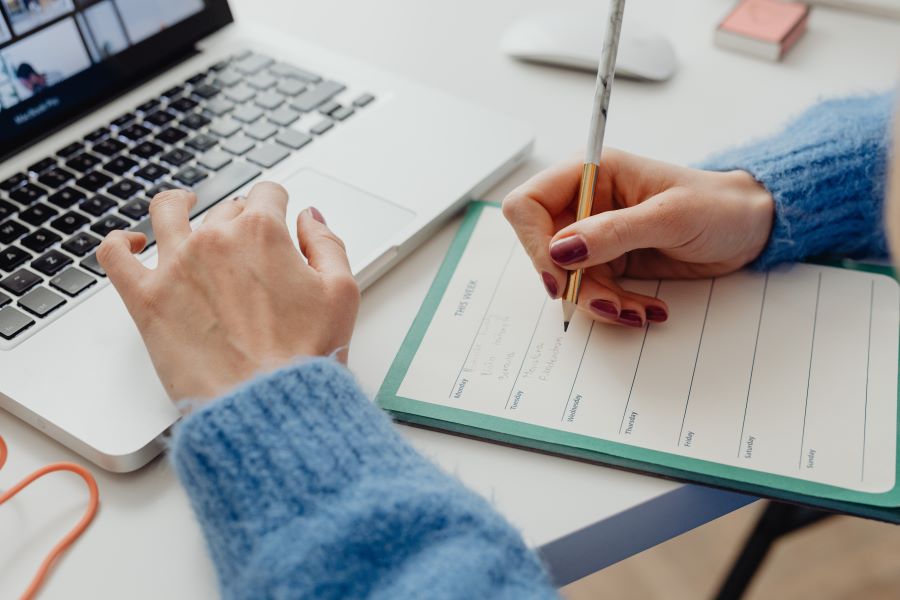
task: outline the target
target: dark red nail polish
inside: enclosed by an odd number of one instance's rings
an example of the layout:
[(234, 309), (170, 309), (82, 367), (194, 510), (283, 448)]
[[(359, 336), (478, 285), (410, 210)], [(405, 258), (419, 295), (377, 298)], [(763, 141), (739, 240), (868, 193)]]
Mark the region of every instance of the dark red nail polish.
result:
[(668, 317), (667, 311), (661, 307), (655, 306), (648, 306), (646, 309), (646, 315), (648, 320), (654, 322), (665, 322)]
[(600, 315), (607, 318), (616, 319), (619, 317), (619, 311), (615, 304), (609, 301), (597, 299), (590, 302), (590, 307)]
[(557, 264), (566, 265), (582, 261), (588, 256), (588, 250), (585, 241), (578, 235), (565, 238), (553, 243), (550, 247), (550, 256)]
[(643, 320), (638, 312), (628, 309), (620, 311), (618, 322), (624, 325), (632, 327), (643, 327)]
[(317, 208), (310, 206), (309, 210), (314, 219), (318, 221), (323, 224), (327, 224), (325, 219), (321, 212)]
[(558, 285), (554, 277), (546, 272), (542, 272), (542, 278), (547, 291), (551, 298), (556, 299), (558, 296)]

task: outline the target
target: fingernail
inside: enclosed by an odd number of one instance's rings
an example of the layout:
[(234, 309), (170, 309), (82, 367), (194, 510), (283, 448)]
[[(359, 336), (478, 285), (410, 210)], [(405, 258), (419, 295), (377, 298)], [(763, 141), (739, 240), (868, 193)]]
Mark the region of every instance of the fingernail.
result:
[(626, 309), (621, 311), (619, 315), (618, 322), (624, 325), (632, 327), (643, 327), (643, 321), (639, 313), (633, 310)]
[(619, 311), (615, 304), (609, 301), (597, 299), (590, 302), (590, 306), (593, 310), (602, 316), (608, 318), (617, 319), (619, 316)]
[(542, 272), (542, 278), (547, 291), (551, 298), (556, 299), (558, 296), (558, 285), (554, 277), (546, 272)]
[(323, 224), (327, 224), (325, 219), (321, 212), (317, 208), (310, 206), (309, 210), (314, 219), (318, 221)]
[(668, 317), (667, 311), (661, 307), (655, 306), (649, 306), (645, 309), (646, 311), (646, 316), (649, 321), (656, 322), (665, 322)]
[(552, 259), (558, 264), (565, 265), (582, 261), (588, 256), (588, 250), (585, 242), (580, 235), (576, 235), (554, 242), (550, 247), (550, 254)]

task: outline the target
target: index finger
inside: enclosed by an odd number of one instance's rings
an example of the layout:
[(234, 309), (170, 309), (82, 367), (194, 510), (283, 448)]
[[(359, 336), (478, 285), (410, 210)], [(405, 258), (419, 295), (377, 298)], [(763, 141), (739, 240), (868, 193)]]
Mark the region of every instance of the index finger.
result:
[(288, 194), (284, 187), (276, 183), (265, 181), (255, 184), (247, 194), (244, 206), (243, 214), (263, 213), (275, 218), (285, 223), (288, 198)]

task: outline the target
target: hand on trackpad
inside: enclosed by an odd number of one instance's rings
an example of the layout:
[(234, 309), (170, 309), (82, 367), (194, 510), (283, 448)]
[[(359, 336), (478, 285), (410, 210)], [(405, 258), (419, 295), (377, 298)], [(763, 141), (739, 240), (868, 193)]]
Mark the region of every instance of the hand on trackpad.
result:
[(388, 248), (390, 241), (400, 229), (415, 217), (414, 212), (330, 177), (309, 169), (302, 169), (282, 182), (289, 194), (290, 201), (288, 206), (287, 221), (292, 235), (296, 241), (296, 220), (299, 213), (308, 206), (314, 206), (321, 211), (332, 230), (345, 241), (352, 269), (356, 273)]

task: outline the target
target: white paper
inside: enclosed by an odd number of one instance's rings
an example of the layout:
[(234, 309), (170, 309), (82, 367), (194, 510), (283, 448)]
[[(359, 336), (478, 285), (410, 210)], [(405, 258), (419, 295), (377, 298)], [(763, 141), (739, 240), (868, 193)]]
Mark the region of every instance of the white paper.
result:
[(531, 264), (499, 210), (485, 208), (398, 393), (402, 397), (492, 415), (645, 448), (871, 493), (891, 491), (895, 479), (900, 288), (893, 279), (876, 274), (801, 264), (764, 274), (744, 272), (713, 280), (626, 281), (627, 288), (664, 299), (670, 307), (670, 320), (641, 330), (596, 324), (580, 312), (564, 335), (560, 303), (549, 300)]

